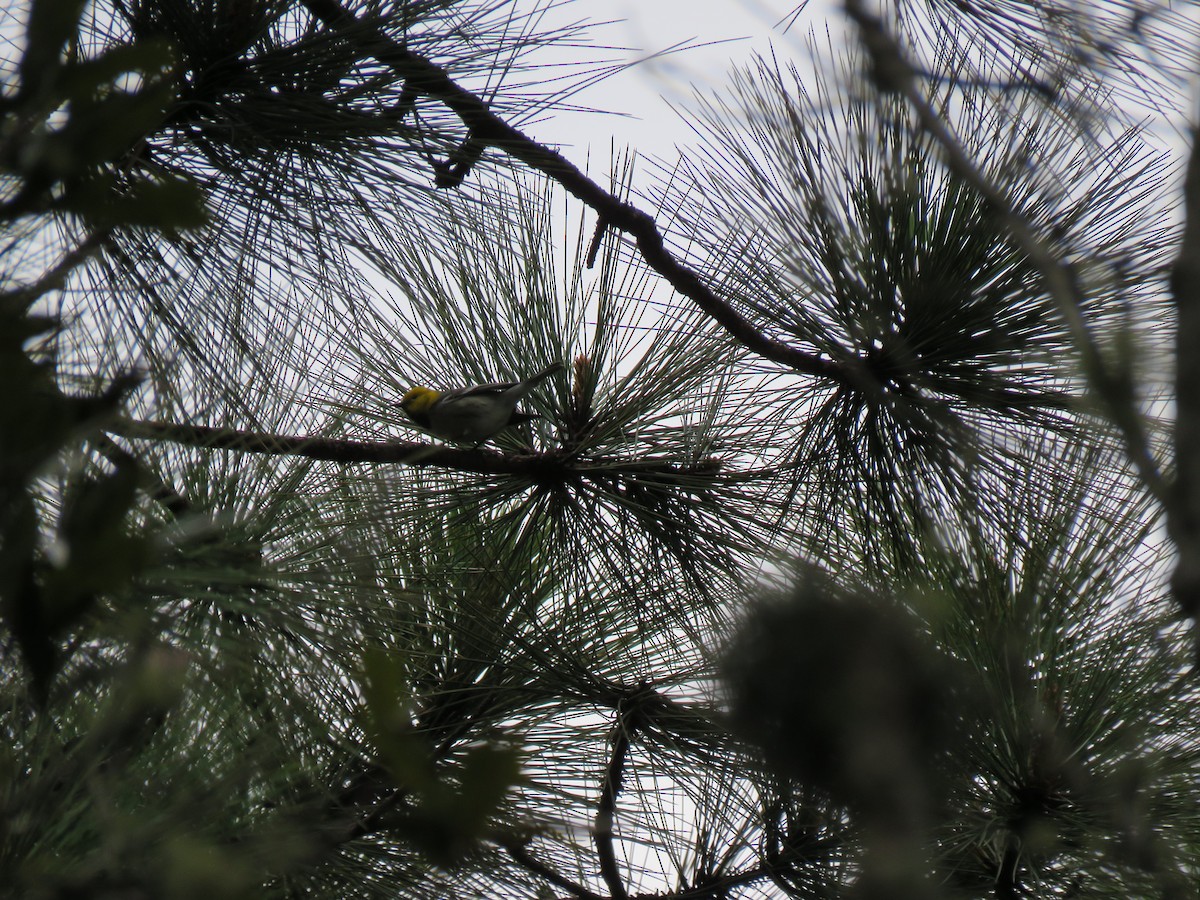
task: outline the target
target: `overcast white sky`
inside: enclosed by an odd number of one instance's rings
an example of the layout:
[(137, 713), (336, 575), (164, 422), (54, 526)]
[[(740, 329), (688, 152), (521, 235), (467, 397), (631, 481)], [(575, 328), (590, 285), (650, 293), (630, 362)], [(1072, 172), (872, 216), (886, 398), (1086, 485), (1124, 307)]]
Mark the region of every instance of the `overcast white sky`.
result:
[(841, 13), (833, 0), (810, 3), (785, 35), (784, 29), (798, 5), (798, 0), (586, 0), (565, 4), (555, 14), (565, 20), (589, 19), (612, 22), (591, 32), (594, 43), (631, 48), (618, 56), (631, 62), (682, 44), (691, 45), (689, 49), (652, 59), (610, 77), (573, 99), (573, 103), (628, 115), (561, 114), (527, 129), (538, 139), (560, 146), (575, 163), (582, 164), (589, 144), (594, 158), (607, 160), (610, 144), (637, 149), (640, 155), (672, 156), (675, 142), (688, 142), (691, 134), (669, 104), (687, 103), (693, 96), (693, 85), (708, 94), (725, 87), (730, 67), (749, 62), (755, 53), (770, 53), (772, 46), (785, 58), (804, 57), (803, 39), (811, 26), (830, 18), (835, 29), (843, 28)]
[[(839, 35), (849, 32), (840, 0), (675, 0), (579, 0), (563, 3), (549, 15), (552, 21), (608, 21), (589, 32), (594, 44), (632, 48), (623, 54), (609, 53), (630, 62), (684, 43), (695, 48), (652, 59), (606, 79), (571, 100), (583, 106), (629, 113), (628, 117), (560, 113), (527, 129), (537, 139), (561, 147), (574, 162), (582, 164), (590, 144), (593, 159), (607, 160), (609, 144), (636, 149), (640, 155), (673, 158), (675, 142), (689, 142), (692, 135), (669, 104), (689, 104), (694, 86), (709, 96), (727, 86), (729, 68), (749, 62), (756, 53), (769, 55), (773, 50), (784, 60), (806, 67), (808, 59), (806, 40), (810, 29), (822, 34), (827, 26), (837, 45)], [(1170, 144), (1178, 141), (1197, 104), (1199, 78), (1192, 78), (1191, 97), (1182, 96), (1178, 117), (1159, 115), (1152, 125)], [(1200, 3), (1168, 7), (1200, 20)], [(579, 60), (581, 52), (575, 48), (564, 57)], [(1141, 120), (1145, 110), (1133, 117)], [(526, 0), (531, 4), (547, 0)]]

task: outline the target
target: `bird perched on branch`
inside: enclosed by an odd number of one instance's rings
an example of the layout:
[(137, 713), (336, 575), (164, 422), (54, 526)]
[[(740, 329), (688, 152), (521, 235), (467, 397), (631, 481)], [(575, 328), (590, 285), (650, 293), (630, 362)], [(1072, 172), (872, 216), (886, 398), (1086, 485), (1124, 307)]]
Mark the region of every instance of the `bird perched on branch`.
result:
[(442, 440), (480, 445), (504, 429), (540, 417), (536, 414), (517, 411), (516, 405), (542, 381), (564, 367), (556, 363), (520, 382), (485, 384), (442, 392), (421, 386), (411, 387), (400, 401), (399, 406), (416, 424)]

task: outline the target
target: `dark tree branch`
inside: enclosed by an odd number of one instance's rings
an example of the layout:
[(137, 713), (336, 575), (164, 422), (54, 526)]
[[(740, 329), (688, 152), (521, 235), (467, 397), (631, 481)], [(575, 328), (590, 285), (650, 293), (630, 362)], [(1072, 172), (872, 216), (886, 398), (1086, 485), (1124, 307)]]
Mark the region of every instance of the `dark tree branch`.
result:
[[(551, 178), (598, 213), (603, 222), (632, 236), (644, 260), (681, 294), (689, 298), (740, 343), (758, 355), (803, 373), (844, 382), (848, 377), (840, 363), (805, 352), (767, 336), (712, 291), (695, 272), (679, 262), (668, 249), (653, 217), (602, 188), (558, 152), (532, 139), (491, 111), (485, 100), (458, 85), (444, 69), (393, 40), (370, 23), (357, 19), (336, 0), (301, 0), (310, 13), (328, 27), (338, 30), (350, 40), (355, 40), (378, 61), (389, 66), (405, 81), (405, 91), (416, 91), (444, 104), (466, 127), (473, 152), (476, 145), (494, 147)], [(460, 167), (453, 164), (450, 170), (438, 172), (439, 184), (452, 185)], [(469, 170), (469, 159), (458, 160)]]
[(605, 900), (604, 895), (597, 894), (586, 888), (568, 879), (546, 865), (535, 859), (528, 851), (527, 847), (514, 842), (503, 842), (502, 845), (517, 864), (581, 900)]
[(738, 872), (730, 873), (711, 880), (704, 884), (689, 886), (676, 891), (651, 893), (641, 893), (629, 896), (629, 900), (725, 900), (732, 896), (730, 892), (735, 888), (784, 875), (795, 874), (791, 867), (784, 865), (763, 864)]
[(458, 187), (482, 157), (487, 145), (470, 134), (445, 162), (435, 164), (435, 185), (440, 188)]
[(92, 257), (103, 245), (110, 233), (105, 230), (101, 230), (89, 234), (75, 247), (63, 255), (61, 259), (44, 273), (37, 281), (27, 286), (0, 293), (0, 303), (24, 311), (47, 293), (61, 287), (67, 277), (72, 271)]
[(588, 269), (594, 268), (603, 239), (608, 227), (608, 221), (602, 217), (599, 217), (596, 222), (594, 233), (586, 255), (586, 265)]
[(394, 782), (383, 768), (374, 764), (367, 764), (355, 776), (347, 780), (325, 803), (309, 808), (305, 821), (305, 850), (289, 861), (286, 873), (299, 872), (325, 863), (332, 854), (351, 842), (368, 837), (380, 830), (384, 817), (410, 797), (408, 792), (394, 787)]
[[(1175, 516), (1169, 523), (1169, 530), (1178, 550), (1178, 558), (1172, 578), (1172, 592), (1182, 611), (1195, 619), (1200, 610), (1200, 350), (1200, 260), (1200, 144), (1195, 133), (1184, 185), (1184, 228), (1179, 253), (1171, 272), (1171, 286), (1177, 315), (1175, 391), (1176, 416), (1175, 435), (1176, 476), (1173, 495)], [(1198, 634), (1197, 647), (1200, 652), (1200, 638)]]
[(1019, 900), (1021, 893), (1019, 889), (1018, 875), (1020, 864), (1020, 855), (1015, 836), (1010, 841), (1004, 852), (996, 874), (995, 885), (995, 895), (998, 900)]
[(164, 440), (198, 448), (230, 450), (249, 453), (300, 457), (343, 463), (398, 463), (420, 467), (437, 466), (481, 474), (525, 476), (535, 480), (566, 474), (567, 468), (564, 458), (553, 454), (506, 455), (480, 448), (466, 449), (408, 441), (362, 441), (317, 437), (280, 435), (221, 427), (148, 421), (119, 420), (105, 426), (110, 433), (133, 439)]
[(613, 827), (617, 799), (620, 794), (626, 762), (632, 739), (648, 722), (648, 716), (662, 707), (662, 697), (648, 682), (642, 682), (623, 692), (616, 706), (616, 718), (610, 734), (611, 751), (602, 786), (593, 828), (593, 835), (600, 861), (601, 874), (613, 898), (617, 900), (628, 900), (629, 895), (622, 880), (613, 845)]
[(612, 751), (605, 773), (593, 827), (593, 837), (599, 859), (601, 874), (613, 898), (617, 900), (627, 900), (628, 896), (618, 865), (613, 844), (613, 827), (615, 815), (616, 800), (620, 792), (624, 769), (633, 732), (636, 722), (629, 709), (619, 709), (611, 734)]
[(194, 511), (192, 503), (169, 484), (148, 472), (139, 460), (105, 434), (100, 434), (94, 440), (95, 447), (100, 454), (113, 463), (133, 463), (138, 465), (143, 477), (150, 480), (148, 495), (177, 519), (188, 515)]
[[(508, 454), (482, 448), (463, 449), (444, 445), (405, 441), (363, 441), (322, 437), (281, 435), (223, 427), (137, 420), (119, 419), (104, 425), (109, 433), (130, 439), (163, 440), (197, 448), (306, 458), (343, 463), (395, 463), (420, 467), (435, 466), (483, 475), (506, 475), (544, 482), (561, 481), (571, 477), (586, 477), (592, 470), (594, 478), (612, 480), (613, 467), (605, 462), (594, 467), (562, 452), (535, 452)], [(642, 459), (628, 469), (639, 477), (691, 478), (715, 476), (720, 470), (719, 464), (709, 461), (690, 466), (678, 466), (665, 459)]]

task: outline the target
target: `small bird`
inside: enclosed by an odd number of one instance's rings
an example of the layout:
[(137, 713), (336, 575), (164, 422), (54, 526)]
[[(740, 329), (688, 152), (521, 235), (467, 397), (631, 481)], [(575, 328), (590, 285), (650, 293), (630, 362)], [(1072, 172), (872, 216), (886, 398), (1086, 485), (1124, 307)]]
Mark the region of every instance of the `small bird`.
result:
[(400, 408), (418, 425), (443, 440), (480, 445), (504, 429), (541, 416), (517, 411), (515, 406), (543, 380), (564, 367), (556, 363), (520, 382), (484, 384), (443, 392), (420, 386), (410, 388), (399, 403)]

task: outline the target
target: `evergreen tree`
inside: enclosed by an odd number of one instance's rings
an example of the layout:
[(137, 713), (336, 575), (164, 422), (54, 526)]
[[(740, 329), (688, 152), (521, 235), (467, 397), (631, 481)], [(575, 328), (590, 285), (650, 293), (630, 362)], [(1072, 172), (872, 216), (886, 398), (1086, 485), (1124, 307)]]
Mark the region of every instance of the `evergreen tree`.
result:
[[(1200, 304), (1200, 176), (1191, 173), (1176, 215), (1174, 170), (1156, 135), (1172, 120), (1199, 35), (1179, 10), (1126, 3), (897, 3), (885, 14), (848, 0), (846, 45), (809, 44), (815, 75), (773, 56), (742, 68), (683, 113), (698, 142), (647, 175), (620, 161), (600, 180), (519, 130), (610, 71), (583, 24), (545, 28), (549, 4), (429, 0), (35, 0), (8, 19), (0, 136), (0, 372), (0, 680), (0, 890), (21, 898), (301, 896), (627, 898), (1193, 896), (1200, 857), (1200, 751), (1193, 666), (1200, 561), (1200, 372), (1191, 361)], [(397, 405), (407, 388), (522, 379), (558, 361), (564, 366), (522, 402), (537, 417), (480, 446), (444, 444), (420, 432)], [(538, 63), (549, 46), (579, 48), (567, 77)]]

